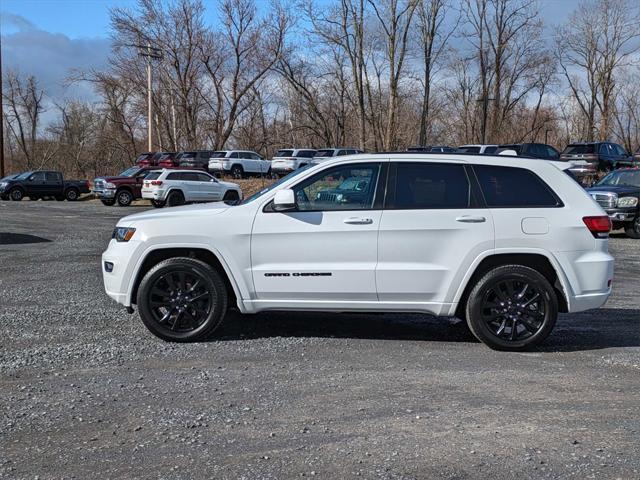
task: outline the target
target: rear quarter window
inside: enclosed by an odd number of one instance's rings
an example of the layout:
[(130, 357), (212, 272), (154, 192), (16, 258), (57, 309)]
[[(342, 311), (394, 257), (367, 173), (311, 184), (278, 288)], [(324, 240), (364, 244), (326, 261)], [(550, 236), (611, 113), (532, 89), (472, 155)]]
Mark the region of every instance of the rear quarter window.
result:
[(532, 208), (559, 207), (563, 206), (561, 201), (548, 185), (533, 172), (524, 168), (481, 165), (475, 165), (474, 168), (483, 194), (488, 207), (493, 208)]

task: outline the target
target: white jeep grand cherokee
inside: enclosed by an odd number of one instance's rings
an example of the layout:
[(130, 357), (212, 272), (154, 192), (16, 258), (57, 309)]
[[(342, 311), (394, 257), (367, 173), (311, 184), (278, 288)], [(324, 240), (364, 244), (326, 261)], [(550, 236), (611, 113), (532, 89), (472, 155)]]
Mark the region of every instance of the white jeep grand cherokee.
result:
[(151, 332), (168, 341), (192, 341), (206, 338), (220, 325), (228, 308), (235, 305), (243, 313), (277, 310), (416, 312), (465, 318), (476, 337), (495, 349), (520, 350), (538, 344), (550, 334), (559, 312), (575, 312), (603, 306), (611, 291), (614, 258), (608, 253), (609, 217), (563, 169), (567, 164), (522, 158), (465, 156), (460, 154), (404, 154), (348, 155), (297, 171), (236, 205), (212, 204), (173, 208), (165, 212), (147, 212), (125, 217), (118, 224), (102, 260), (106, 292), (131, 311), (136, 304), (142, 320)]

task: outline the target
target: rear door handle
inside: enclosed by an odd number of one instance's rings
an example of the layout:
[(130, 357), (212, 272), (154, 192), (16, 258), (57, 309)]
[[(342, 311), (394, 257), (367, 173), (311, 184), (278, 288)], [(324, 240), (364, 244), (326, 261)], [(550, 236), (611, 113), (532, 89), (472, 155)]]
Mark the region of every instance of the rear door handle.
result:
[(347, 224), (361, 225), (372, 224), (374, 219), (368, 218), (354, 217), (351, 217), (344, 219), (344, 223)]
[(456, 221), (464, 223), (482, 223), (486, 221), (486, 218), (482, 216), (463, 215), (463, 216), (456, 217)]

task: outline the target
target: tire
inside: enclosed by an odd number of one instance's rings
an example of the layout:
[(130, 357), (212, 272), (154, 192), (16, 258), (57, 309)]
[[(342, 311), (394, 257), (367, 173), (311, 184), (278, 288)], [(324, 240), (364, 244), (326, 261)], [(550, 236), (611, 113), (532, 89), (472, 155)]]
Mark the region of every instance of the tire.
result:
[(151, 200), (151, 202), (154, 208), (160, 208), (164, 207), (166, 202), (165, 201), (155, 200)]
[(485, 274), (470, 292), (465, 307), (465, 314), (470, 329), (476, 338), (493, 349), (507, 351), (522, 351), (538, 345), (550, 334), (556, 322), (558, 313), (558, 301), (555, 290), (546, 278), (539, 272), (531, 268), (519, 265), (507, 265), (494, 268)]
[(225, 194), (223, 198), (223, 201), (235, 201), (239, 200), (239, 195), (237, 191), (233, 190), (228, 190)]
[(228, 295), (223, 278), (218, 271), (203, 261), (184, 257), (174, 257), (161, 262), (146, 273), (139, 286), (137, 297), (138, 311), (143, 323), (151, 333), (164, 340), (175, 342), (192, 342), (206, 339), (220, 326), (226, 313), (228, 300)]
[(243, 178), (244, 174), (244, 171), (242, 166), (238, 165), (233, 165), (230, 171), (231, 176), (235, 179), (239, 179)]
[(637, 214), (634, 220), (629, 224), (625, 225), (625, 232), (628, 237), (635, 239), (640, 239), (640, 214)]
[(65, 197), (67, 201), (75, 201), (79, 199), (80, 193), (77, 189), (73, 188), (70, 188), (65, 191)]
[(171, 191), (166, 201), (166, 205), (170, 207), (179, 206), (184, 204), (185, 200), (184, 196), (182, 192), (178, 190), (173, 190), (175, 191)]
[(119, 206), (124, 207), (130, 206), (134, 199), (133, 194), (128, 190), (123, 189), (118, 191), (117, 190), (115, 198)]
[(13, 201), (21, 201), (24, 197), (24, 193), (22, 189), (18, 188), (14, 188), (9, 191), (9, 198)]
[(111, 206), (115, 205), (116, 200), (114, 199), (103, 199), (102, 198), (101, 203), (106, 206)]

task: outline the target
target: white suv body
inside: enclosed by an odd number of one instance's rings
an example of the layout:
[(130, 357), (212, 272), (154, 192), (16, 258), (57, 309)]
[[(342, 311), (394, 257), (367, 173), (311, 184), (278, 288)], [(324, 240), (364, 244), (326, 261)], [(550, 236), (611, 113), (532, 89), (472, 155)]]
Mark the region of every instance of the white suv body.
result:
[(172, 195), (176, 197), (176, 192), (182, 203), (187, 202), (212, 202), (227, 199), (237, 200), (242, 198), (242, 192), (240, 186), (234, 183), (220, 181), (213, 176), (202, 171), (173, 169), (164, 169), (150, 172), (144, 179), (141, 192), (143, 199), (151, 200), (155, 206), (163, 206)]
[(312, 149), (282, 149), (277, 151), (271, 161), (271, 172), (275, 175), (286, 175), (313, 162), (316, 150)]
[[(108, 295), (127, 307), (137, 304), (143, 322), (156, 336), (175, 341), (195, 340), (209, 334), (221, 322), (228, 297), (243, 314), (271, 310), (373, 311), (424, 312), (441, 316), (464, 316), (476, 336), (493, 348), (518, 350), (537, 344), (551, 332), (558, 311), (576, 312), (602, 306), (610, 294), (614, 260), (608, 252), (609, 217), (565, 171), (565, 163), (505, 157), (402, 153), (340, 157), (298, 171), (235, 206), (213, 204), (177, 208), (167, 212), (146, 212), (122, 218), (103, 257), (104, 282)], [(208, 315), (189, 332), (185, 319), (192, 296), (202, 303), (202, 284), (207, 281), (216, 305), (197, 306)], [(186, 271), (195, 278), (176, 290), (163, 279), (173, 271)], [(154, 288), (166, 289), (166, 297), (152, 299)], [(170, 302), (164, 310), (148, 302)]]
[(242, 150), (226, 150), (224, 151), (217, 151), (213, 152), (208, 164), (208, 169), (211, 173), (218, 174), (229, 174), (235, 178), (241, 178), (247, 174), (266, 174), (270, 172), (271, 162), (262, 158), (257, 152)]

